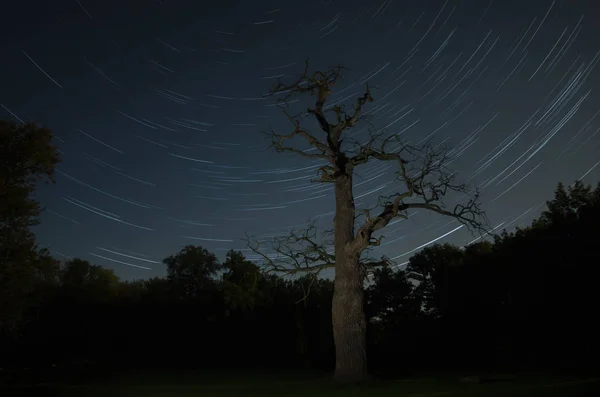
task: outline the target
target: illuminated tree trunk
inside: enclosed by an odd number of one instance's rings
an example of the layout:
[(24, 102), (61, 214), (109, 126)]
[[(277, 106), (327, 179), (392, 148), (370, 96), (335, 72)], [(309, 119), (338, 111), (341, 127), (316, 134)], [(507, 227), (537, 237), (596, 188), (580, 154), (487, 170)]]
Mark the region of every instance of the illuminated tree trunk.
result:
[(335, 380), (346, 382), (359, 382), (368, 379), (366, 348), (366, 322), (363, 304), (364, 295), (363, 290), (364, 275), (360, 264), (360, 253), (352, 252), (350, 245), (354, 238), (355, 209), (352, 188), (352, 175), (341, 175), (335, 181), (336, 211), (335, 216), (335, 257), (336, 261), (333, 299), (332, 304), (332, 321), (336, 354)]

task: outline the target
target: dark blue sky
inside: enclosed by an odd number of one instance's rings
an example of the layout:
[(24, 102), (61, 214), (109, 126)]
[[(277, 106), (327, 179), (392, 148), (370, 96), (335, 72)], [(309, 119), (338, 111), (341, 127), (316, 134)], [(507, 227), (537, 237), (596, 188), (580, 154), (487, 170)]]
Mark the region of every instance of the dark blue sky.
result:
[[(40, 242), (58, 256), (78, 256), (115, 270), (118, 275), (128, 279), (164, 275), (162, 259), (187, 244), (201, 244), (221, 257), (229, 248), (244, 249), (243, 235), (275, 235), (317, 216), (324, 228), (331, 224), (333, 206), (331, 185), (311, 185), (317, 164), (306, 159), (268, 151), (262, 132), (271, 126), (283, 132), (290, 127), (269, 98), (261, 97), (280, 75), (292, 77), (301, 72), (307, 55), (316, 69), (343, 63), (349, 69), (332, 100), (344, 99), (350, 107), (366, 81), (374, 86), (373, 123), (414, 143), (429, 137), (455, 148), (453, 166), (463, 178), (481, 186), (491, 225), (509, 229), (532, 222), (560, 180), (569, 183), (580, 177), (594, 185), (600, 178), (600, 71), (596, 65), (600, 59), (600, 8), (592, 1), (555, 0), (341, 1), (109, 1), (69, 0), (49, 2), (23, 0), (2, 5), (0, 84), (0, 114), (5, 118), (40, 121), (55, 131), (63, 159), (56, 172), (56, 184), (42, 187), (38, 196), (47, 209), (37, 230)], [(419, 211), (408, 220), (388, 225), (382, 245), (376, 252), (404, 263), (415, 249), (433, 241), (463, 244), (474, 239), (463, 226), (450, 220)], [(397, 191), (386, 165), (373, 163), (361, 171), (356, 186), (357, 205), (374, 203), (378, 195)]]

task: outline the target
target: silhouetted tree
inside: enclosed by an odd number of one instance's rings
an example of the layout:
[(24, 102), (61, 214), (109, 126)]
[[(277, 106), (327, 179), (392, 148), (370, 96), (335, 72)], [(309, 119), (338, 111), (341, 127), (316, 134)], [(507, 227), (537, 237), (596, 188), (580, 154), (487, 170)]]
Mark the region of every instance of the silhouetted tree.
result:
[(181, 298), (198, 298), (209, 289), (215, 288), (215, 277), (221, 269), (221, 266), (214, 254), (199, 246), (194, 246), (188, 245), (181, 250), (178, 254), (169, 256), (162, 261), (167, 267), (167, 278), (171, 283)]
[(440, 245), (436, 244), (425, 248), (410, 258), (406, 270), (410, 278), (416, 281), (417, 285), (415, 289), (415, 294), (419, 295), (423, 303), (423, 310), (428, 314), (434, 316), (441, 316), (448, 305), (449, 294), (448, 289), (449, 285), (449, 272), (453, 267), (460, 266), (463, 260), (463, 252), (457, 247), (448, 244)]
[(97, 297), (106, 297), (106, 293), (112, 289), (116, 293), (116, 288), (119, 282), (119, 278), (115, 274), (113, 270), (105, 268), (101, 266), (91, 264), (87, 261), (78, 258), (74, 258), (65, 262), (60, 272), (60, 281), (63, 286), (70, 287), (79, 288), (83, 291), (90, 293), (98, 291), (102, 291), (102, 295)]
[(220, 284), (223, 291), (226, 303), (230, 308), (235, 309), (239, 308), (248, 309), (255, 307), (261, 297), (259, 295), (261, 291), (259, 290), (262, 274), (259, 267), (254, 263), (248, 260), (239, 252), (231, 250), (227, 253), (225, 262), (222, 265), (223, 272), (222, 279)]
[(50, 130), (32, 123), (21, 124), (0, 120), (0, 302), (0, 334), (4, 332), (16, 333), (27, 301), (27, 297), (32, 291), (40, 275), (46, 274), (56, 266), (46, 259), (48, 253), (39, 249), (36, 245), (34, 235), (30, 227), (37, 224), (41, 205), (33, 198), (38, 180), (53, 181), (54, 168), (59, 161), (58, 152), (51, 142), (53, 136)]
[(414, 317), (422, 312), (423, 298), (414, 293), (415, 285), (410, 281), (406, 271), (401, 270), (395, 271), (388, 267), (380, 269), (376, 269), (373, 274), (372, 282), (365, 291), (367, 307), (367, 317), (373, 319), (382, 324), (394, 324), (397, 322), (401, 322), (403, 317)]

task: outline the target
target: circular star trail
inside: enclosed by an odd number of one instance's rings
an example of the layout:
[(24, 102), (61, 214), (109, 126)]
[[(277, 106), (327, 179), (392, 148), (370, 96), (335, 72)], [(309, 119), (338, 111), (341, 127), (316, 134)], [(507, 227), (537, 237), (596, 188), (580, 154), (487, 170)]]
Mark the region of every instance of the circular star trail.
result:
[[(245, 233), (263, 238), (277, 236), (315, 219), (323, 229), (332, 226), (333, 196), (331, 185), (311, 183), (320, 163), (270, 151), (262, 133), (270, 128), (284, 134), (291, 126), (266, 93), (278, 80), (292, 79), (302, 72), (307, 56), (313, 70), (339, 65), (347, 67), (329, 102), (351, 106), (369, 82), (375, 101), (368, 109), (372, 124), (413, 143), (432, 141), (449, 147), (453, 166), (460, 178), (480, 188), (491, 225), (498, 231), (528, 224), (538, 215), (559, 181), (569, 184), (578, 179), (594, 184), (600, 177), (600, 70), (600, 40), (595, 27), (600, 11), (593, 1), (509, 1), (489, 0), (405, 1), (395, 0), (353, 1), (156, 1), (100, 2), (85, 0), (50, 2), (24, 1), (11, 4), (10, 15), (1, 26), (0, 111), (6, 119), (39, 121), (53, 129), (63, 160), (56, 171), (56, 185), (41, 185), (38, 197), (46, 208), (37, 231), (40, 244), (59, 256), (84, 258), (115, 270), (119, 276), (128, 279), (163, 275), (162, 259), (189, 244), (201, 245), (221, 256), (229, 249), (245, 250)], [(455, 220), (417, 211), (407, 220), (396, 220), (384, 230), (385, 239), (375, 252), (403, 263), (417, 250), (436, 241), (466, 245), (475, 238)], [(357, 208), (375, 204), (378, 196), (397, 192), (391, 164), (372, 162), (359, 170), (355, 188)], [(353, 129), (357, 139), (369, 137), (365, 126)], [(302, 98), (292, 106), (308, 106)], [(316, 122), (306, 121), (318, 133)]]

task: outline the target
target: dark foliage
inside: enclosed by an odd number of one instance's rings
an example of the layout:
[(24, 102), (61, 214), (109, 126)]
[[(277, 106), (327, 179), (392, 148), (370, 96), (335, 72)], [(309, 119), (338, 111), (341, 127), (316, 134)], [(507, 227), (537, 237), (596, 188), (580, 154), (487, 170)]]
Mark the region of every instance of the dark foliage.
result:
[[(307, 370), (332, 369), (335, 360), (331, 318), (333, 282), (310, 277), (291, 279), (265, 273), (238, 252), (230, 251), (222, 263), (205, 248), (190, 246), (164, 260), (168, 276), (124, 283), (111, 271), (76, 258), (61, 264), (39, 249), (25, 225), (35, 220), (39, 206), (31, 197), (34, 185), (27, 185), (28, 194), (11, 194), (13, 182), (3, 178), (6, 191), (34, 209), (22, 215), (15, 229), (29, 240), (24, 255), (17, 255), (23, 247), (3, 237), (1, 249), (7, 253), (0, 264), (2, 316), (0, 339), (0, 374), (28, 368), (27, 380), (42, 380), (63, 374), (70, 376), (88, 366), (114, 371), (152, 369), (303, 369)], [(370, 366), (377, 372), (456, 371), (460, 369), (495, 370), (578, 370), (595, 367), (600, 351), (600, 325), (596, 320), (600, 251), (595, 245), (600, 235), (600, 186), (594, 189), (578, 181), (568, 188), (559, 184), (553, 200), (531, 226), (497, 236), (493, 242), (479, 242), (462, 249), (448, 245), (433, 245), (414, 255), (405, 270), (377, 269), (365, 292)], [(32, 169), (23, 177), (50, 175), (56, 159), (42, 154), (38, 159), (49, 162), (46, 168)], [(9, 202), (2, 201), (2, 228), (10, 219)], [(8, 225), (2, 235), (10, 236)]]
[[(372, 283), (366, 290), (371, 366), (376, 370), (414, 371), (476, 368), (480, 371), (545, 369), (572, 370), (593, 366), (600, 353), (598, 339), (600, 328), (594, 315), (599, 301), (596, 286), (600, 256), (594, 245), (600, 222), (600, 188), (593, 190), (577, 181), (569, 190), (560, 185), (548, 208), (531, 226), (497, 236), (494, 242), (477, 243), (463, 249), (448, 245), (432, 245), (413, 256), (405, 270), (392, 271), (388, 268), (375, 271)], [(188, 247), (166, 259), (168, 277), (123, 283), (110, 271), (77, 258), (62, 264), (53, 278), (39, 276), (36, 290), (24, 304), (25, 316), (17, 339), (3, 339), (3, 367), (52, 367), (92, 362), (107, 368), (201, 368), (213, 370), (221, 368), (328, 369), (334, 361), (330, 314), (333, 284), (328, 280), (299, 279), (289, 280), (264, 273), (240, 253), (231, 251), (222, 264), (202, 247)]]

